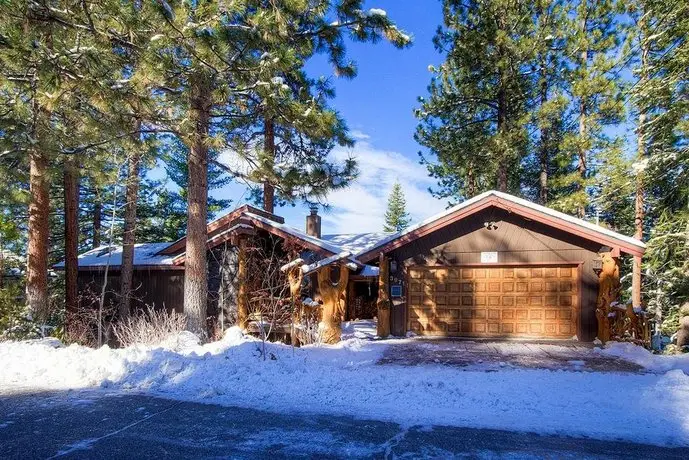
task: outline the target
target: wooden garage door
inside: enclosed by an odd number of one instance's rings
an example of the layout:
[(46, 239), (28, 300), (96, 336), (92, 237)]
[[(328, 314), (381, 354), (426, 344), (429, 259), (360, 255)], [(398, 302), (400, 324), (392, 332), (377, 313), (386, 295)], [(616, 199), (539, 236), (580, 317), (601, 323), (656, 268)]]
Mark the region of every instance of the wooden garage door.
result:
[(484, 337), (521, 337), (572, 338), (577, 332), (577, 315), (579, 303), (578, 266), (531, 266), (522, 266), (411, 268), (408, 273), (409, 329), (419, 334)]

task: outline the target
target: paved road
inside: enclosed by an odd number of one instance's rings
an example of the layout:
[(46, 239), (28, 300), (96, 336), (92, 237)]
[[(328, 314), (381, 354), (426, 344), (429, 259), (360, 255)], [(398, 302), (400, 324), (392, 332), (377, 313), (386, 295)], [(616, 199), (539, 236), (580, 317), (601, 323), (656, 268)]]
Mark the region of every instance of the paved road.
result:
[(83, 393), (0, 396), (0, 458), (214, 458), (220, 457), (239, 458), (399, 458), (501, 457), (518, 458), (689, 458), (689, 449), (672, 449), (622, 442), (611, 442), (490, 430), (444, 427), (402, 429), (398, 424), (341, 417), (292, 415), (255, 410), (175, 401), (138, 395), (92, 393)]

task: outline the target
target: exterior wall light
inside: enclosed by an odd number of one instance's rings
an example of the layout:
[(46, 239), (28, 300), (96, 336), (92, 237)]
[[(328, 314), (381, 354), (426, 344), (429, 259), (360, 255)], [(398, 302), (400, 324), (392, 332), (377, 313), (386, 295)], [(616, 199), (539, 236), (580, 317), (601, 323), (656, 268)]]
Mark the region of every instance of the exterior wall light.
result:
[(395, 260), (391, 260), (390, 263), (390, 272), (392, 273), (396, 273), (397, 271), (398, 266), (397, 265), (397, 261)]

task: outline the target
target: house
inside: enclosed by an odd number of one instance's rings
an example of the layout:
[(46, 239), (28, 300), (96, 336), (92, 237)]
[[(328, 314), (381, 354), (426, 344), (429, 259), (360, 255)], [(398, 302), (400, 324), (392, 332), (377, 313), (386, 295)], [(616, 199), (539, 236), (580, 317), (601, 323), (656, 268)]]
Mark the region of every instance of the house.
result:
[[(248, 234), (299, 242), (305, 265), (313, 271), (325, 262), (340, 261), (342, 269), (350, 270), (346, 296), (345, 320), (374, 316), (379, 292), (391, 300), (390, 332), (401, 337), (410, 331), (422, 335), (469, 337), (520, 337), (593, 341), (597, 335), (599, 320), (596, 315), (602, 254), (617, 263), (622, 254), (642, 256), (645, 248), (642, 242), (602, 227), (505, 193), (490, 190), (400, 232), (392, 234), (376, 233), (321, 236), (320, 217), (314, 209), (307, 218), (305, 232), (287, 225), (281, 217), (245, 205), (208, 224), (209, 272), (209, 315), (217, 315), (227, 298), (219, 271), (213, 264), (219, 257), (216, 251), (222, 247), (236, 248)], [(135, 251), (135, 286), (142, 302), (182, 311), (184, 254), (185, 242), (184, 237), (174, 243), (138, 244)], [(116, 290), (121, 248), (99, 248), (79, 256), (80, 288), (102, 284), (104, 268), (108, 263), (112, 290)], [(317, 299), (318, 289), (311, 277), (306, 288)], [(386, 279), (379, 283), (378, 275), (381, 262), (385, 264)]]

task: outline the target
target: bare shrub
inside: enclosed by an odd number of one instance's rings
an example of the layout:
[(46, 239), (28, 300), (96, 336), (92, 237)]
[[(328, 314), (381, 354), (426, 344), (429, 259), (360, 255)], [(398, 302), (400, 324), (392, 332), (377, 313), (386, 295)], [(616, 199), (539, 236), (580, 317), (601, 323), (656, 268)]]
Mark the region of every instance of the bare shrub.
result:
[(293, 335), (294, 333), (293, 344), (299, 345), (321, 344), (321, 339), (320, 328), (319, 328), (322, 306), (317, 302), (309, 298), (300, 300), (296, 306), (294, 316)]
[(67, 343), (77, 343), (85, 346), (94, 347), (98, 347), (105, 343), (109, 343), (112, 333), (112, 321), (116, 311), (116, 307), (111, 299), (104, 303), (100, 309), (100, 295), (95, 292), (89, 287), (81, 292), (79, 296), (78, 307), (75, 311), (65, 312), (66, 324), (63, 340)]
[(299, 253), (299, 245), (293, 239), (281, 239), (270, 235), (266, 238), (256, 237), (250, 239), (247, 251), (247, 271), (250, 275), (247, 281), (247, 298), (249, 318), (248, 328), (252, 333), (257, 333), (263, 342), (262, 351), (263, 358), (266, 359), (265, 345), (268, 340), (284, 340), (293, 333), (293, 319), (296, 307), (293, 303), (287, 274), (281, 271), (281, 267), (298, 257)]
[(114, 324), (113, 329), (114, 334), (121, 346), (129, 346), (135, 344), (152, 345), (159, 344), (172, 336), (176, 335), (185, 330), (186, 322), (186, 316), (172, 311), (169, 312), (164, 308), (157, 310), (149, 305), (146, 309), (140, 312)]

